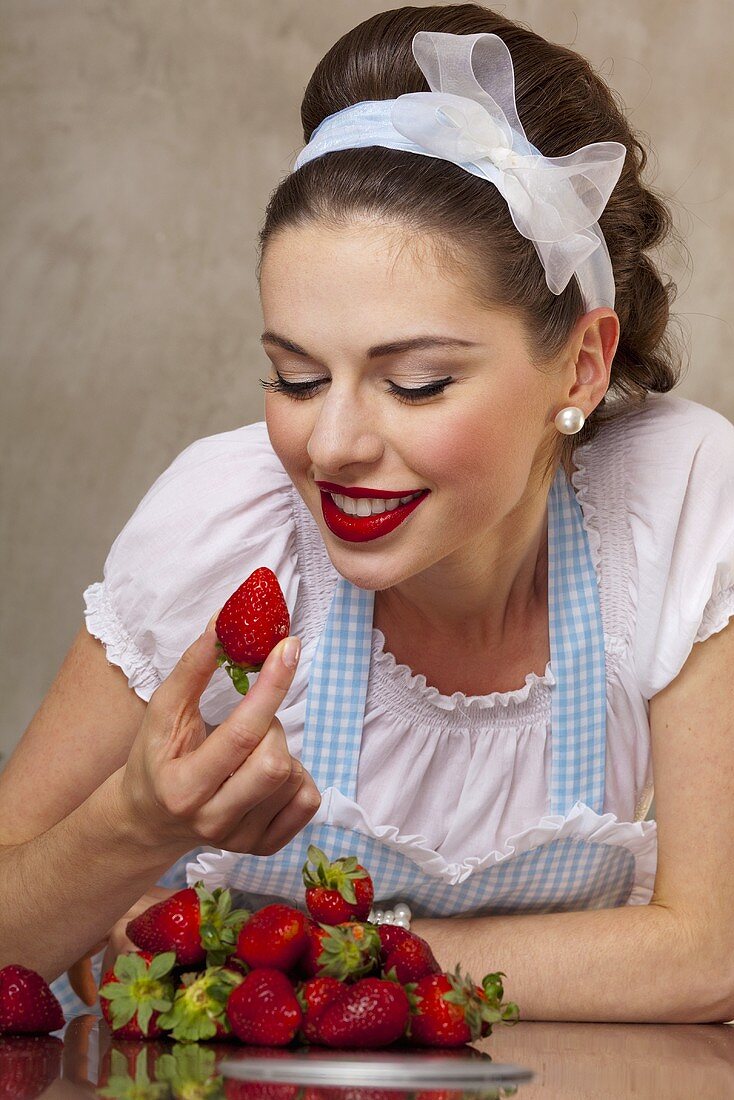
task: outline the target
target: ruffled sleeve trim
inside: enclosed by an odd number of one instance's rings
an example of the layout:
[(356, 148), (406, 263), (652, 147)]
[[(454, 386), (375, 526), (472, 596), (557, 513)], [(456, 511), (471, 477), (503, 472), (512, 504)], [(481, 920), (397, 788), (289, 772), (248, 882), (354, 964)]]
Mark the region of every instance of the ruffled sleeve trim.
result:
[(125, 630), (112, 604), (104, 582), (95, 582), (84, 591), (86, 628), (96, 638), (103, 642), (108, 662), (119, 666), (128, 678), (128, 685), (147, 703), (162, 680), (153, 665), (140, 651)]
[(506, 708), (525, 703), (531, 694), (539, 685), (551, 686), (556, 683), (549, 661), (542, 676), (534, 672), (529, 672), (522, 687), (505, 692), (493, 692), (486, 695), (470, 695), (457, 691), (448, 696), (441, 693), (435, 686), (429, 685), (424, 675), (413, 673), (409, 666), (397, 662), (393, 654), (385, 650), (386, 638), (379, 629), (373, 628), (372, 656), (374, 669), (391, 680), (396, 690), (419, 698), (424, 702), (445, 711), (460, 710), (472, 707), (479, 709)]
[(695, 640), (697, 642), (703, 641), (712, 635), (721, 631), (728, 623), (730, 619), (734, 614), (734, 584), (732, 586), (721, 591), (712, 596), (707, 605)]

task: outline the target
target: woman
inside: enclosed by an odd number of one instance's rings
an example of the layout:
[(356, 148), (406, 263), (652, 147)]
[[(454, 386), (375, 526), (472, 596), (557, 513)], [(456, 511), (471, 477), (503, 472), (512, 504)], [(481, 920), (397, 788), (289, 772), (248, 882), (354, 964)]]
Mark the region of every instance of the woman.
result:
[[(22, 882), (28, 901), (4, 922), (24, 960), (54, 978), (84, 952), (121, 949), (125, 921), (163, 891), (201, 878), (262, 898), (298, 898), (303, 851), (314, 841), (333, 855), (358, 854), (374, 873), (380, 906), (405, 901), (443, 965), (502, 970), (525, 1019), (696, 1022), (734, 1017), (730, 936), (734, 897), (734, 785), (729, 734), (734, 714), (726, 683), (734, 658), (734, 428), (710, 408), (665, 395), (678, 380), (667, 326), (671, 294), (645, 253), (669, 231), (668, 209), (640, 180), (646, 156), (605, 85), (581, 58), (474, 4), (382, 12), (345, 35), (318, 65), (302, 103), (306, 148), (270, 200), (261, 237), (260, 282), (268, 357), (266, 422), (201, 440), (186, 449), (152, 487), (110, 550), (103, 582), (86, 589), (87, 623), (2, 778), (3, 882)], [(275, 569), (291, 609), (293, 636), (274, 650), (250, 694), (241, 702), (215, 660), (212, 619), (233, 588), (259, 564)], [(658, 823), (644, 820), (652, 798), (653, 760)], [(75, 922), (59, 921), (57, 905), (75, 911)]]

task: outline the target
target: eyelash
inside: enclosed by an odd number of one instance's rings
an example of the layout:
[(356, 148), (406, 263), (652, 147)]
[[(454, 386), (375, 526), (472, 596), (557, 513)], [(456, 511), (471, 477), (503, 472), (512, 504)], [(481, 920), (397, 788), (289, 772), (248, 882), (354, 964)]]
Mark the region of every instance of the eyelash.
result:
[[(456, 380), (449, 376), (423, 386), (410, 389), (400, 387), (388, 380), (389, 392), (403, 403), (408, 404), (417, 403), (424, 399), (442, 394), (448, 385)], [(260, 379), (261, 386), (268, 391), (283, 393), (289, 397), (298, 400), (308, 399), (325, 380), (320, 379), (304, 382), (291, 383), (287, 382), (276, 372), (277, 378), (273, 380)]]

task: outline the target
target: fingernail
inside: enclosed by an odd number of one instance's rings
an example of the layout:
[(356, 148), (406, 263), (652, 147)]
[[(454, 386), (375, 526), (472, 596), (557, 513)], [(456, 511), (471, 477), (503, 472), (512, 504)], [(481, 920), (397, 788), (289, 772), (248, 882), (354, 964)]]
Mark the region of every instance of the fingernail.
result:
[(282, 660), (285, 666), (292, 669), (296, 667), (299, 659), (301, 648), (301, 643), (298, 637), (293, 636), (288, 638), (284, 645), (282, 653)]

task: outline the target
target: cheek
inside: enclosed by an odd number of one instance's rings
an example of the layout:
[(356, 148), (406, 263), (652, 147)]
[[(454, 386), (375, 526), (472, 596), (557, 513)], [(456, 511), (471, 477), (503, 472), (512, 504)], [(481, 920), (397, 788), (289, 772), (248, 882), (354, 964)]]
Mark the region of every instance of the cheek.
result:
[(526, 490), (538, 441), (538, 428), (525, 403), (519, 398), (514, 402), (505, 397), (505, 401), (475, 402), (473, 406), (458, 409), (449, 416), (444, 413), (429, 425), (424, 425), (420, 440), (415, 440), (416, 454), (422, 455), (418, 471), (439, 490), (445, 492), (444, 501), (461, 523), (474, 522), (480, 514), (484, 520), (509, 513)]
[(308, 464), (307, 444), (310, 432), (310, 422), (307, 409), (298, 409), (298, 403), (290, 401), (287, 406), (285, 400), (267, 395), (265, 401), (265, 419), (270, 441), (274, 451), (291, 478), (295, 481)]

